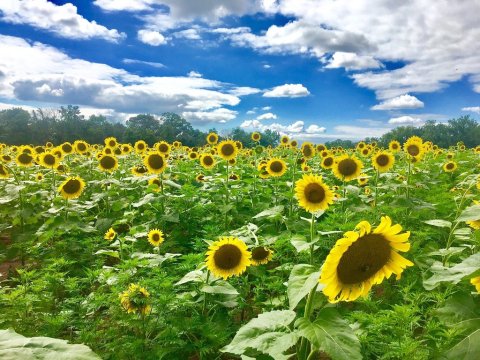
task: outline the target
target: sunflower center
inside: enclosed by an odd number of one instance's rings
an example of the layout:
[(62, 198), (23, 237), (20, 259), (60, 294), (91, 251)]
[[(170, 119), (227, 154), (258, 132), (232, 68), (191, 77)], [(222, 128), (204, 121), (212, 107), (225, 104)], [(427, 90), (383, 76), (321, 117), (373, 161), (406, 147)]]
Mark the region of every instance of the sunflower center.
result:
[(412, 156), (416, 156), (420, 153), (420, 149), (417, 145), (413, 144), (412, 144), (407, 147), (407, 152)]
[(324, 165), (327, 166), (327, 167), (332, 165), (333, 163), (333, 159), (332, 157), (328, 157), (324, 159)]
[(345, 176), (349, 176), (354, 174), (355, 173), (357, 169), (357, 165), (355, 161), (351, 159), (347, 159), (341, 160), (338, 165), (338, 169), (341, 175)]
[(235, 150), (233, 145), (231, 144), (224, 144), (221, 149), (223, 155), (229, 156), (233, 154)]
[(71, 145), (69, 144), (64, 144), (62, 145), (62, 149), (65, 153), (69, 153), (73, 151), (71, 150), (73, 150)]
[(137, 146), (138, 149), (143, 150), (145, 146), (144, 145), (143, 143), (139, 143)]
[(8, 174), (5, 167), (4, 166), (0, 164), (0, 175), (6, 175)]
[(283, 169), (283, 165), (282, 162), (278, 161), (273, 161), (270, 165), (271, 172), (272, 171), (276, 173), (280, 173)]
[(380, 166), (384, 166), (388, 165), (389, 161), (389, 157), (387, 155), (383, 154), (380, 154), (376, 159), (377, 164)]
[(148, 165), (154, 169), (160, 169), (164, 166), (164, 162), (163, 157), (157, 154), (153, 154), (148, 157)]
[(156, 242), (160, 240), (160, 237), (158, 233), (154, 233), (152, 236), (152, 240)]
[(203, 159), (204, 164), (208, 166), (212, 165), (213, 163), (213, 158), (209, 156), (205, 156)]
[(81, 188), (81, 184), (79, 180), (75, 179), (69, 179), (63, 186), (63, 190), (68, 194), (73, 194), (77, 193), (80, 189)]
[(391, 248), (388, 240), (379, 234), (369, 234), (360, 238), (350, 246), (346, 252), (342, 255), (337, 268), (337, 275), (340, 281), (345, 284), (357, 284), (370, 278), (378, 271), (389, 261), (391, 253)]
[(109, 156), (103, 156), (100, 160), (100, 162), (101, 166), (105, 169), (111, 169), (115, 167), (115, 160), (113, 157)]
[(168, 151), (168, 145), (166, 144), (160, 144), (158, 148), (160, 152), (164, 152), (164, 153)]
[(46, 154), (43, 159), (46, 165), (53, 166), (55, 164), (56, 160), (55, 156), (50, 154)]
[(398, 148), (398, 144), (394, 143), (393, 145), (392, 143), (392, 149), (397, 149)]
[(114, 147), (116, 145), (116, 141), (112, 140), (109, 141), (109, 146), (112, 147)]
[(308, 146), (307, 146), (303, 148), (303, 152), (304, 156), (308, 157), (312, 155), (312, 149)]
[(214, 135), (210, 135), (209, 137), (209, 141), (211, 142), (215, 142), (216, 139)]
[(138, 166), (136, 169), (137, 172), (142, 174), (147, 172), (149, 170), (146, 167), (142, 166)]
[(449, 171), (450, 170), (454, 168), (454, 164), (452, 163), (447, 163), (446, 167)]
[(214, 257), (215, 265), (223, 270), (229, 270), (234, 268), (240, 264), (242, 258), (242, 254), (240, 249), (236, 246), (231, 244), (226, 244), (222, 246), (215, 252)]
[(33, 159), (32, 156), (27, 153), (22, 153), (18, 158), (19, 162), (23, 164), (27, 164), (31, 163)]
[(258, 247), (252, 250), (252, 259), (257, 261), (261, 261), (267, 259), (270, 253), (265, 247)]
[(325, 190), (320, 184), (316, 183), (311, 183), (306, 186), (304, 191), (305, 197), (309, 203), (321, 203), (325, 198)]

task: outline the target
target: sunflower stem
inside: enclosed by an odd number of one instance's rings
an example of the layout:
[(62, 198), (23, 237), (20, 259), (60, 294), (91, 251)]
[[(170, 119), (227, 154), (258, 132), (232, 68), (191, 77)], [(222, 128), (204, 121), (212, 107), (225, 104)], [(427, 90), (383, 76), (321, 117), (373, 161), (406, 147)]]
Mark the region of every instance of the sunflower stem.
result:
[(315, 216), (313, 212), (312, 213), (310, 228), (310, 264), (313, 265), (313, 261), (314, 245), (314, 232)]
[(69, 210), (68, 205), (69, 205), (68, 200), (66, 197), (64, 200), (65, 217), (65, 219), (66, 223), (68, 220), (68, 214)]
[(162, 214), (166, 213), (165, 212), (165, 203), (164, 205), (165, 199), (164, 191), (163, 176), (163, 171), (160, 175), (160, 179), (161, 195), (162, 199), (161, 204)]
[[(306, 301), (306, 304), (304, 312), (304, 318), (309, 321), (312, 312), (313, 306), (313, 301), (318, 284), (318, 283), (311, 289)], [(303, 360), (303, 359), (307, 359), (307, 355), (309, 343), (307, 339), (303, 337), (302, 337), (300, 345), (300, 348), (298, 352), (298, 359)]]
[[(204, 298), (202, 310), (202, 314), (205, 314), (207, 303), (207, 297), (208, 293), (204, 292)], [(205, 284), (208, 285), (210, 275), (210, 271), (208, 269), (207, 271), (207, 275)]]
[(378, 186), (379, 171), (378, 168), (376, 172), (375, 185), (375, 190), (374, 205), (375, 209), (377, 206), (377, 202)]
[(226, 200), (225, 219), (225, 228), (227, 228), (228, 224), (228, 217), (229, 193), (229, 185), (228, 187), (229, 179), (229, 163), (227, 159), (226, 164), (226, 179), (225, 183), (226, 191)]
[(297, 154), (294, 159), (293, 168), (292, 182), (290, 199), (289, 216), (291, 216), (293, 212), (293, 204), (294, 194), (295, 182), (296, 170), (297, 166), (298, 154)]
[(410, 159), (407, 158), (408, 164), (407, 182), (406, 196), (408, 200), (410, 198), (410, 194), (409, 189), (410, 185), (411, 167), (411, 163)]
[(119, 244), (119, 254), (120, 260), (122, 263), (123, 259), (123, 245), (122, 241), (119, 236), (118, 238)]

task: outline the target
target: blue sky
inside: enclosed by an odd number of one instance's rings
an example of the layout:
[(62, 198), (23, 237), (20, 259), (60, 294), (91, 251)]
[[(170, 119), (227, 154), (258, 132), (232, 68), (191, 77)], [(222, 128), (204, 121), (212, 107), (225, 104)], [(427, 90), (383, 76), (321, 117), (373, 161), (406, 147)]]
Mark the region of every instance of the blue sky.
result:
[(251, 130), (273, 129), (301, 140), (320, 142), (337, 138), (356, 140), (368, 136), (378, 136), (399, 125), (421, 125), (427, 118), (441, 121), (467, 114), (477, 119), (480, 115), (480, 44), (479, 1), (445, 1), (415, 0), (404, 2), (369, 0), (346, 1), (338, 0), (102, 0), (83, 1), (1, 0), (0, 8), (0, 109), (15, 105), (30, 109), (41, 107), (52, 109), (69, 104), (79, 105), (85, 115), (103, 114), (113, 120), (122, 121), (139, 113), (160, 114), (169, 110), (182, 115), (196, 127), (206, 130), (214, 127), (222, 131), (238, 126)]

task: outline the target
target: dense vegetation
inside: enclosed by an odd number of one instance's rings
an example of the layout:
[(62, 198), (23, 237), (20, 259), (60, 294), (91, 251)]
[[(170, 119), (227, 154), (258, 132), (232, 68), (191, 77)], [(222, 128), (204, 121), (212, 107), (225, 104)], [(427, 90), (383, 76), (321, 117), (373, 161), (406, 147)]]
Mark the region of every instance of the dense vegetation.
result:
[(14, 329), (0, 332), (0, 354), (28, 358), (37, 352), (55, 352), (50, 358), (93, 359), (97, 357), (86, 347), (71, 349), (60, 339), (86, 344), (103, 359), (298, 359), (477, 359), (480, 352), (480, 209), (479, 148), (469, 149), (460, 143), (445, 150), (414, 136), (402, 147), (393, 141), (386, 150), (375, 144), (360, 143), (353, 149), (315, 147), (306, 143), (300, 150), (284, 137), (279, 147), (246, 149), (239, 142), (224, 141), (216, 145), (216, 135), (208, 136), (209, 144), (196, 149), (177, 143), (158, 142), (147, 149), (139, 142), (133, 147), (110, 138), (98, 146), (78, 141), (73, 144), (50, 144), (40, 147), (0, 145), (0, 309), (0, 329)]

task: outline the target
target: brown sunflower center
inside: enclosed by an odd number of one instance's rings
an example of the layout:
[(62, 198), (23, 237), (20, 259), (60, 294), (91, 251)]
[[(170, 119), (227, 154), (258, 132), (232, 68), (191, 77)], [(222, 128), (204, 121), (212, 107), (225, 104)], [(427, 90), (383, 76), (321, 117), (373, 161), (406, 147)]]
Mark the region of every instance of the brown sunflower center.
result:
[(113, 169), (115, 166), (115, 159), (111, 156), (103, 156), (100, 160), (101, 167), (105, 169)]
[(420, 149), (418, 145), (414, 144), (410, 144), (407, 148), (407, 152), (412, 156), (416, 156), (420, 153)]
[(341, 160), (338, 164), (338, 170), (342, 176), (348, 176), (352, 175), (356, 172), (357, 168), (357, 164), (353, 159), (347, 158), (348, 159)]
[(64, 144), (62, 145), (62, 149), (65, 153), (69, 153), (73, 151), (71, 150), (73, 150), (71, 145), (69, 144)]
[(77, 145), (77, 149), (80, 151), (85, 151), (86, 149), (86, 145), (83, 143), (78, 143)]
[(203, 157), (203, 163), (207, 166), (209, 166), (213, 164), (213, 158), (210, 156), (207, 156)]
[(345, 284), (357, 284), (370, 278), (375, 274), (390, 260), (391, 254), (391, 248), (387, 239), (383, 236), (379, 234), (369, 234), (360, 238), (350, 246), (346, 252), (342, 255), (337, 268), (337, 275), (340, 281)]
[(309, 157), (312, 155), (312, 148), (309, 146), (305, 146), (302, 150), (302, 151), (304, 155), (304, 156)]
[(221, 246), (218, 250), (215, 251), (214, 258), (215, 265), (219, 268), (223, 270), (229, 270), (234, 268), (240, 264), (242, 257), (242, 253), (240, 249), (236, 246), (231, 244), (226, 244)]
[(154, 233), (153, 235), (152, 233), (152, 239), (154, 242), (158, 242), (160, 239), (160, 235), (158, 233)]
[(81, 188), (81, 184), (79, 180), (77, 179), (69, 179), (63, 186), (62, 188), (65, 193), (69, 194), (73, 194), (77, 193), (80, 189)]
[(43, 159), (44, 163), (48, 165), (48, 166), (52, 166), (55, 165), (56, 159), (56, 157), (54, 155), (50, 154), (46, 154)]
[(143, 143), (139, 143), (138, 145), (137, 143), (137, 147), (139, 150), (143, 150), (145, 147), (145, 145)]
[(362, 154), (364, 155), (368, 155), (369, 151), (367, 148), (366, 148), (362, 150)]
[(137, 166), (136, 169), (137, 173), (141, 173), (142, 174), (147, 172), (149, 170), (146, 167), (142, 166)]
[(158, 148), (160, 152), (164, 152), (162, 153), (168, 152), (169, 147), (168, 146), (167, 144), (160, 144)]
[(233, 145), (231, 144), (224, 144), (221, 149), (222, 154), (226, 156), (229, 156), (233, 154), (235, 150)]
[(392, 149), (398, 149), (398, 144), (396, 143), (394, 143), (391, 145)]
[(110, 140), (109, 142), (109, 146), (112, 147), (116, 146), (116, 141), (114, 140)]
[(324, 159), (324, 163), (323, 161), (324, 166), (328, 166), (326, 167), (332, 166), (333, 162), (333, 158), (332, 157), (328, 157)]
[(305, 187), (304, 192), (305, 197), (309, 203), (321, 203), (325, 198), (325, 189), (320, 184), (316, 183), (310, 183)]
[(158, 154), (150, 154), (148, 158), (148, 163), (151, 168), (156, 169), (161, 169), (164, 165), (164, 160), (162, 156)]
[(161, 185), (160, 180), (155, 178), (156, 179), (153, 179), (151, 183), (155, 185), (159, 186)]
[(214, 135), (210, 135), (209, 138), (209, 142), (215, 142), (216, 141), (216, 137)]
[(273, 161), (270, 165), (270, 170), (275, 173), (279, 173), (283, 171), (283, 165), (281, 161)]
[(262, 261), (268, 258), (269, 254), (270, 254), (269, 250), (264, 247), (258, 247), (252, 250), (252, 259), (256, 261)]
[(22, 153), (22, 154), (18, 156), (18, 161), (22, 164), (29, 164), (31, 163), (33, 159), (32, 156), (27, 153)]
[(6, 168), (2, 165), (0, 163), (0, 175), (6, 175), (8, 174)]
[(389, 164), (389, 157), (383, 153), (376, 158), (376, 163), (380, 166), (385, 166)]
[(286, 143), (288, 142), (288, 138), (285, 137), (281, 139), (281, 142), (285, 144)]
[(450, 170), (454, 168), (454, 163), (450, 163), (452, 162), (448, 163), (447, 163), (446, 167), (449, 171)]

